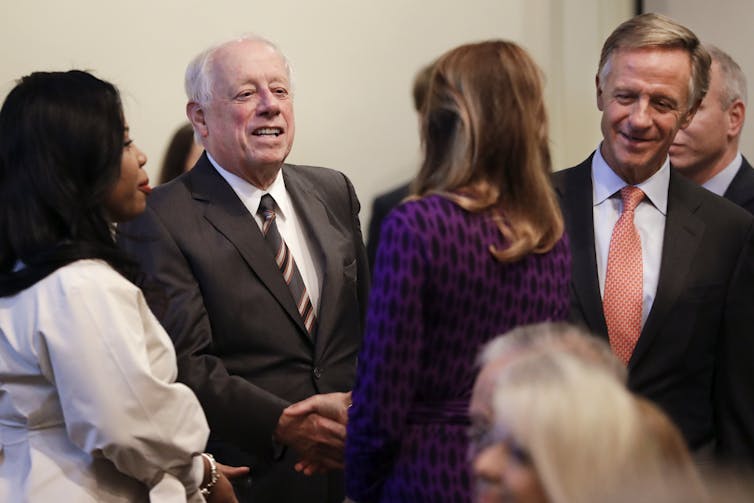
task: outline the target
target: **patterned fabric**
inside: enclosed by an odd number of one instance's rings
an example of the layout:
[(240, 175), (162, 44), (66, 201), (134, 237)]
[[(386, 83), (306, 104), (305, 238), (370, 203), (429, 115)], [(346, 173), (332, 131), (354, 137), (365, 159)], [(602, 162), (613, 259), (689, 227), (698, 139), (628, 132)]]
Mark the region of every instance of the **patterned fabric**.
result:
[(611, 347), (617, 356), (627, 365), (630, 359), (641, 331), (643, 283), (643, 266), (641, 240), (634, 223), (634, 211), (645, 195), (639, 187), (627, 186), (620, 190), (623, 203), (623, 210), (613, 229), (608, 254), (603, 302), (603, 308)]
[(356, 501), (412, 502), (433, 501), (471, 501), (467, 456), (467, 409), (476, 372), (474, 361), (481, 346), (495, 336), (521, 324), (562, 319), (567, 317), (571, 257), (564, 237), (550, 253), (528, 256), (515, 263), (499, 263), (489, 251), (490, 244), (502, 248), (504, 241), (496, 224), (489, 215), (468, 213), (442, 196), (431, 196), (396, 207), (383, 224), (368, 312), (364, 344), (360, 353), (346, 442), (346, 486), (348, 495)]
[(269, 194), (264, 194), (261, 199), (258, 211), (264, 219), (262, 230), (266, 241), (272, 249), (275, 255), (275, 259), (285, 281), (289, 288), (309, 334), (314, 337), (316, 326), (316, 319), (312, 303), (308, 294), (300, 272), (288, 247), (280, 235), (275, 220), (276, 214), (274, 210), (275, 204), (273, 197)]

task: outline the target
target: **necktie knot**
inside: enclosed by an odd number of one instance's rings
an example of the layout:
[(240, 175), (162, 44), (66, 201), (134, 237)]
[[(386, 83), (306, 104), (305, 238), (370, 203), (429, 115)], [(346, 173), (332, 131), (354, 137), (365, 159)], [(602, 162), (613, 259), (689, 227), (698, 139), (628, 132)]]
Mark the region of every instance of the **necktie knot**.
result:
[(270, 194), (264, 194), (261, 199), (258, 209), (258, 214), (262, 215), (265, 220), (269, 220), (275, 216), (275, 202)]
[(620, 190), (621, 196), (623, 203), (623, 211), (634, 211), (645, 195), (643, 191), (638, 187), (629, 185), (625, 187)]

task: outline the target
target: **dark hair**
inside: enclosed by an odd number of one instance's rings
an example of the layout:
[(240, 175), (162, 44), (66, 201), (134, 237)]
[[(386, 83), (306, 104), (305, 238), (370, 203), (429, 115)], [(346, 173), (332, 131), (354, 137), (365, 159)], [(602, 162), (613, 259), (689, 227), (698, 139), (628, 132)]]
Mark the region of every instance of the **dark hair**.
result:
[[(0, 111), (0, 296), (7, 296), (26, 288), (68, 263), (85, 258), (102, 258), (127, 278), (134, 279), (136, 267), (115, 245), (104, 205), (105, 196), (119, 178), (125, 127), (120, 97), (116, 88), (86, 72), (75, 70), (64, 72), (36, 72), (22, 78), (8, 95)], [(18, 260), (24, 264), (24, 268), (14, 272)]]
[(194, 131), (191, 123), (186, 123), (179, 128), (174, 134), (169, 144), (165, 155), (160, 173), (159, 184), (165, 183), (175, 178), (184, 173), (185, 169), (186, 160), (194, 143)]

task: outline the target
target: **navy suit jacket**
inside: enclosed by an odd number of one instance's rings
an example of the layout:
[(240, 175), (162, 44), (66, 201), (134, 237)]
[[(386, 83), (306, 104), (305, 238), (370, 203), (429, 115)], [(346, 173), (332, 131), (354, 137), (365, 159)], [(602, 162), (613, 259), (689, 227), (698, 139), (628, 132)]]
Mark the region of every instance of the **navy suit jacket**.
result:
[[(677, 424), (693, 450), (714, 444), (719, 456), (754, 461), (754, 217), (739, 207), (687, 180), (671, 169), (665, 232), (656, 297), (628, 366), (630, 388), (659, 404)], [(599, 287), (594, 244), (591, 157), (579, 165), (554, 174), (554, 181), (561, 203), (572, 250), (571, 320), (584, 325), (598, 336), (608, 338)]]
[(754, 214), (754, 170), (746, 158), (744, 157), (741, 165), (736, 175), (733, 179), (730, 185), (724, 194), (724, 197), (730, 200)]
[(410, 194), (410, 183), (406, 183), (386, 193), (380, 195), (374, 199), (368, 232), (368, 236), (366, 248), (370, 269), (374, 270), (377, 251), (381, 233), (381, 228), (383, 220), (391, 210), (403, 201)]

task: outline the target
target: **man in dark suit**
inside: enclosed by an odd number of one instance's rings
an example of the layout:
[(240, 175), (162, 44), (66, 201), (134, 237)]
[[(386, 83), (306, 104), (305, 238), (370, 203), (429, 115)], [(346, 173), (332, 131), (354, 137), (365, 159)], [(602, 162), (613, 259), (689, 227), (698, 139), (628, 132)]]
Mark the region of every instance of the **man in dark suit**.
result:
[(689, 179), (717, 194), (725, 197), (754, 214), (754, 170), (739, 150), (739, 142), (745, 119), (746, 105), (746, 78), (740, 66), (727, 53), (714, 46), (706, 45), (712, 59), (709, 89), (690, 125), (678, 132), (669, 152), (672, 166)]
[(554, 174), (573, 253), (572, 320), (585, 324), (590, 331), (608, 338), (614, 351), (628, 366), (630, 388), (659, 404), (678, 425), (692, 449), (702, 458), (713, 452), (726, 459), (754, 460), (754, 330), (754, 218), (741, 208), (685, 179), (669, 167), (668, 150), (678, 130), (689, 123), (707, 88), (710, 57), (692, 32), (663, 16), (644, 14), (622, 24), (612, 33), (603, 46), (596, 82), (598, 107), (602, 113), (603, 142), (583, 164)]
[(343, 501), (342, 461), (347, 413), (360, 343), (368, 288), (368, 268), (358, 218), (359, 204), (350, 181), (341, 173), (329, 169), (283, 164), (295, 137), (289, 62), (271, 42), (255, 37), (244, 37), (211, 48), (196, 56), (186, 71), (187, 114), (206, 151), (189, 173), (153, 190), (145, 215), (120, 229), (120, 244), (135, 255), (164, 294), (161, 307), (159, 296), (151, 295), (160, 320), (174, 341), (178, 358), (179, 378), (199, 396), (212, 431), (208, 448), (222, 463), (250, 466), (252, 480), (234, 481), (239, 500), (259, 502)]

